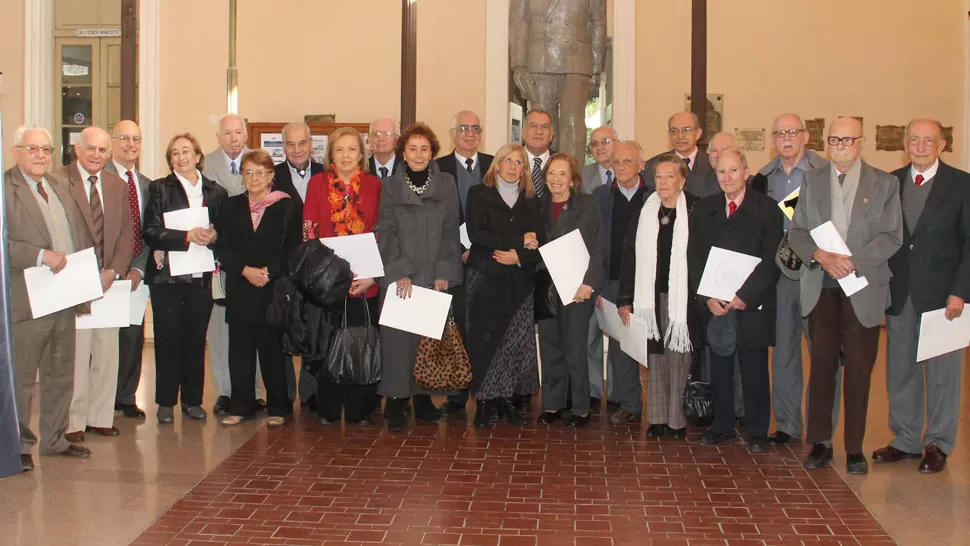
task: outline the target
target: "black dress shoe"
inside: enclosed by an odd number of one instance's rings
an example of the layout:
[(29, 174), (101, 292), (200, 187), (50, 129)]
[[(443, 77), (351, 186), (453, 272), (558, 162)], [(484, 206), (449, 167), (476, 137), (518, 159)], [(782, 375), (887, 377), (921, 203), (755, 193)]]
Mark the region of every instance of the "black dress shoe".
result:
[(585, 415), (577, 415), (573, 414), (569, 420), (566, 425), (569, 428), (576, 428), (576, 429), (585, 427), (589, 423), (590, 419), (589, 414)]
[(919, 464), (918, 471), (924, 474), (932, 474), (941, 472), (946, 468), (947, 455), (940, 448), (933, 444), (929, 444), (926, 448), (925, 454)]
[(519, 412), (526, 412), (530, 409), (531, 403), (531, 395), (527, 395), (514, 394), (511, 401), (515, 408)]
[(679, 429), (667, 429), (672, 439), (679, 440), (686, 439), (687, 435), (687, 429), (688, 428), (684, 427)]
[(121, 411), (126, 418), (141, 419), (145, 419), (146, 415), (144, 411), (140, 409), (137, 405), (131, 404), (132, 405), (124, 404), (119, 404), (115, 407), (116, 411)]
[(874, 451), (872, 457), (874, 463), (891, 463), (903, 460), (916, 459), (922, 458), (920, 453), (909, 453), (898, 449), (890, 445)]
[(857, 454), (847, 454), (846, 463), (846, 468), (848, 473), (856, 475), (864, 475), (868, 474), (868, 464), (866, 458), (861, 452)]
[(502, 419), (502, 414), (500, 400), (485, 400), (485, 414), (489, 421), (490, 422), (497, 422)]
[(494, 405), (491, 400), (476, 400), (476, 409), (475, 416), (473, 421), (475, 428), (482, 429), (490, 427), (492, 420), (489, 414), (490, 410), (493, 409)]
[(31, 454), (21, 454), (22, 471), (26, 472), (34, 470), (34, 465), (33, 460)]
[(315, 421), (316, 424), (325, 425), (329, 425), (339, 423), (340, 419), (339, 414), (337, 417), (329, 416), (319, 416)]
[(267, 407), (265, 400), (261, 399), (257, 399), (255, 405), (257, 413), (258, 412), (262, 412), (266, 411)]
[(768, 440), (771, 444), (778, 445), (784, 445), (789, 443), (793, 439), (790, 435), (784, 432), (780, 431), (776, 431), (776, 433), (768, 438)]
[(708, 430), (698, 439), (696, 443), (703, 446), (709, 446), (718, 445), (733, 440), (735, 436), (731, 435), (721, 434)]
[(563, 413), (562, 410), (557, 410), (555, 411), (545, 411), (539, 416), (537, 420), (537, 424), (544, 425), (550, 425), (555, 422), (561, 418)]
[(368, 416), (360, 417), (353, 417), (349, 418), (345, 416), (345, 422), (350, 425), (366, 425), (370, 424), (370, 420)]
[(667, 424), (653, 424), (648, 427), (646, 434), (647, 438), (657, 438), (666, 435), (667, 431)]
[(219, 396), (216, 401), (213, 407), (213, 414), (218, 416), (222, 416), (229, 415), (230, 411), (230, 396)]
[(454, 415), (463, 414), (466, 410), (465, 406), (456, 402), (449, 401), (437, 409), (439, 415), (443, 417), (449, 417)]
[(429, 424), (437, 423), (440, 418), (440, 414), (428, 395), (414, 395), (413, 398), (414, 413), (416, 420)]
[(525, 425), (529, 422), (523, 418), (512, 400), (508, 399), (502, 399), (500, 405), (500, 410), (503, 416), (510, 424), (517, 425)]
[(594, 397), (590, 397), (590, 403), (589, 407), (591, 412), (600, 412), (602, 403), (600, 398)]
[(810, 453), (803, 464), (804, 468), (809, 469), (819, 469), (823, 468), (831, 462), (833, 458), (833, 449), (821, 443), (815, 443)]
[(749, 451), (753, 453), (766, 453), (769, 449), (769, 442), (768, 438), (764, 437), (754, 437), (749, 439), (748, 446)]
[(74, 444), (70, 444), (66, 449), (57, 453), (59, 455), (74, 458), (88, 458), (92, 452), (85, 447)]
[(410, 405), (407, 398), (387, 398), (384, 410), (384, 417), (386, 418), (388, 431), (393, 432), (397, 432), (403, 430), (407, 420), (407, 415), (405, 411)]

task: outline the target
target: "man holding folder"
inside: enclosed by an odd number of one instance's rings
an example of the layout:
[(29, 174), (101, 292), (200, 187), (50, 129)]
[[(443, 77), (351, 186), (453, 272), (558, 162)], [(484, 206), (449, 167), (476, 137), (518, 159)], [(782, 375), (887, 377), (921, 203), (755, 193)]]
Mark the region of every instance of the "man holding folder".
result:
[[(827, 138), (831, 164), (806, 173), (789, 233), (789, 245), (804, 263), (801, 278), (801, 307), (808, 317), (812, 360), (808, 406), (807, 440), (814, 445), (803, 466), (812, 469), (822, 468), (832, 460), (832, 408), (835, 395), (835, 374), (840, 362), (840, 352), (844, 353), (845, 446), (848, 473), (863, 474), (868, 473), (868, 464), (862, 452), (871, 376), (878, 349), (879, 331), (889, 294), (890, 271), (888, 261), (901, 245), (903, 228), (898, 179), (872, 167), (860, 160), (863, 138), (863, 125), (856, 118), (841, 117), (832, 124)], [(852, 255), (822, 251), (810, 231), (828, 222), (832, 223)], [(869, 283), (848, 297), (838, 282), (854, 274)]]
[[(946, 319), (953, 320), (963, 313), (965, 300), (970, 299), (970, 174), (943, 163), (939, 158), (946, 144), (940, 122), (918, 118), (910, 122), (906, 128), (905, 143), (911, 163), (893, 173), (899, 179), (904, 225), (902, 248), (888, 261), (893, 275), (890, 285), (892, 300), (887, 313), (887, 387), (889, 398), (889, 424), (895, 436), (889, 445), (872, 453), (874, 462), (887, 463), (922, 457), (918, 472), (930, 474), (942, 471), (955, 444), (960, 409), (962, 349), (917, 362), (921, 313), (945, 308)], [(927, 428), (924, 434), (924, 404), (928, 414)]]
[[(11, 312), (15, 360), (16, 400), (19, 424), (22, 467), (24, 471), (34, 470), (31, 448), (38, 442), (40, 455), (61, 455), (84, 459), (91, 454), (87, 448), (70, 443), (65, 439), (74, 380), (75, 310), (70, 308), (37, 318), (33, 318), (24, 278), (24, 269), (45, 265), (58, 274), (67, 264), (66, 255), (92, 245), (82, 217), (65, 180), (48, 173), (53, 151), (50, 134), (45, 128), (22, 126), (15, 131), (13, 152), (17, 165), (4, 173), (9, 261)], [(40, 379), (40, 438), (30, 430), (31, 399), (38, 370)]]

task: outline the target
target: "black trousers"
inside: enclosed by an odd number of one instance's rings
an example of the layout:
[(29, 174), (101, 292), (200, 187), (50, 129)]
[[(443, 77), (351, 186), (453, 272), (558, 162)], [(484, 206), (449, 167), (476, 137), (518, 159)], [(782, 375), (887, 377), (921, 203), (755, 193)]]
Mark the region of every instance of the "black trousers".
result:
[(136, 392), (139, 384), (142, 367), (142, 356), (144, 340), (144, 324), (119, 328), (119, 362), (115, 405), (134, 405)]
[(541, 386), (544, 408), (547, 412), (565, 409), (567, 405), (567, 400), (572, 399), (572, 413), (576, 415), (587, 415), (590, 409), (588, 360), (587, 355), (589, 322), (594, 309), (594, 299), (561, 307), (555, 317), (538, 321), (540, 367), (542, 378)]
[(246, 324), (229, 322), (229, 367), (231, 386), (230, 414), (237, 416), (248, 417), (256, 412), (255, 386), (254, 381), (258, 361), (262, 376), (266, 395), (267, 411), (270, 416), (285, 416), (288, 412), (290, 402), (288, 396), (281, 344), (282, 332), (265, 324)]
[(181, 404), (188, 406), (197, 406), (202, 404), (205, 366), (206, 333), (212, 309), (211, 287), (199, 284), (174, 283), (170, 284), (154, 284), (149, 287), (154, 318), (156, 385), (155, 402), (162, 406), (173, 406), (177, 404), (181, 393)]
[[(317, 381), (318, 415), (330, 421), (339, 421), (342, 409), (347, 421), (359, 421), (366, 417), (374, 409), (380, 407), (380, 398), (377, 393), (377, 384), (365, 385), (347, 385), (334, 383), (328, 374), (325, 362), (321, 362), (319, 375)], [(367, 305), (371, 324), (379, 323), (380, 295), (368, 298), (362, 302), (360, 298), (348, 298), (346, 302), (346, 322), (348, 327), (363, 326), (368, 324), (363, 303)], [(335, 326), (339, 327), (344, 323), (341, 317)]]
[[(745, 413), (749, 438), (762, 437), (767, 436), (771, 410), (768, 347), (759, 347), (737, 346), (735, 351), (740, 366)], [(719, 355), (709, 349), (711, 366), (711, 378), (710, 382), (715, 414), (715, 419), (709, 429), (715, 433), (727, 435), (733, 434), (736, 421), (735, 411), (734, 388), (735, 354), (724, 356)]]

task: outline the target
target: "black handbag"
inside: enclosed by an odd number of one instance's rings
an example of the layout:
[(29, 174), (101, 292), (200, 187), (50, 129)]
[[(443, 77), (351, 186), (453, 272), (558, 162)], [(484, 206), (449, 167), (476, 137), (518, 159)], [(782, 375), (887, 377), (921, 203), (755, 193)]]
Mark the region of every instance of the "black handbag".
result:
[(548, 270), (544, 267), (537, 270), (534, 276), (534, 320), (538, 321), (555, 317), (559, 306), (559, 297), (550, 274)]
[(693, 380), (694, 369), (693, 365), (700, 362), (703, 358), (703, 353), (695, 353), (692, 369), (688, 376), (682, 398), (685, 417), (688, 423), (696, 427), (707, 427), (714, 421), (714, 410), (711, 387), (708, 381)]
[(347, 326), (346, 299), (341, 325), (333, 331), (326, 360), (326, 371), (334, 383), (348, 385), (369, 385), (379, 382), (382, 376), (381, 338), (378, 328), (371, 320), (370, 311), (366, 298), (360, 298), (364, 305), (366, 324), (362, 326)]

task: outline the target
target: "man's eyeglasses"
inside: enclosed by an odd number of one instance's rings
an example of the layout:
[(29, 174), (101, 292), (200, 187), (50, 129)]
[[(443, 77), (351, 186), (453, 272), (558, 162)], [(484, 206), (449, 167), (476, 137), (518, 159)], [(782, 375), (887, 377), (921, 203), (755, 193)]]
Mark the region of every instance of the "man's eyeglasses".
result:
[(28, 154), (35, 155), (37, 154), (52, 155), (54, 151), (54, 148), (50, 146), (23, 145), (19, 146), (15, 146), (15, 148), (20, 148), (26, 150)]
[(797, 128), (799, 129), (779, 130), (773, 131), (773, 136), (778, 139), (783, 140), (787, 137), (794, 138), (800, 133), (804, 131), (804, 129)]
[(860, 136), (844, 136), (846, 137), (828, 136), (827, 141), (828, 145), (833, 147), (837, 146), (840, 142), (847, 147), (852, 146), (855, 142), (864, 137)]
[(395, 133), (390, 130), (386, 130), (388, 131), (372, 131), (371, 134), (374, 138), (378, 138), (383, 137), (391, 138)]
[(244, 179), (265, 178), (271, 176), (273, 173), (273, 171), (269, 171), (261, 170), (257, 171), (251, 170), (243, 171), (242, 175)]
[(668, 132), (671, 136), (688, 135), (692, 135), (695, 129), (692, 127), (680, 127), (682, 128), (670, 127)]
[(465, 134), (481, 134), (482, 130), (481, 125), (461, 125), (457, 128), (460, 133)]
[(524, 164), (521, 160), (515, 159), (511, 157), (506, 157), (503, 161), (506, 165), (513, 166), (517, 168), (523, 166)]
[(142, 142), (142, 138), (137, 136), (128, 136), (124, 135), (122, 136), (112, 137), (116, 140), (118, 140), (124, 144), (132, 143), (136, 144), (140, 144)]
[(614, 142), (614, 138), (606, 137), (600, 140), (590, 140), (590, 148), (597, 148), (601, 146), (607, 146)]

